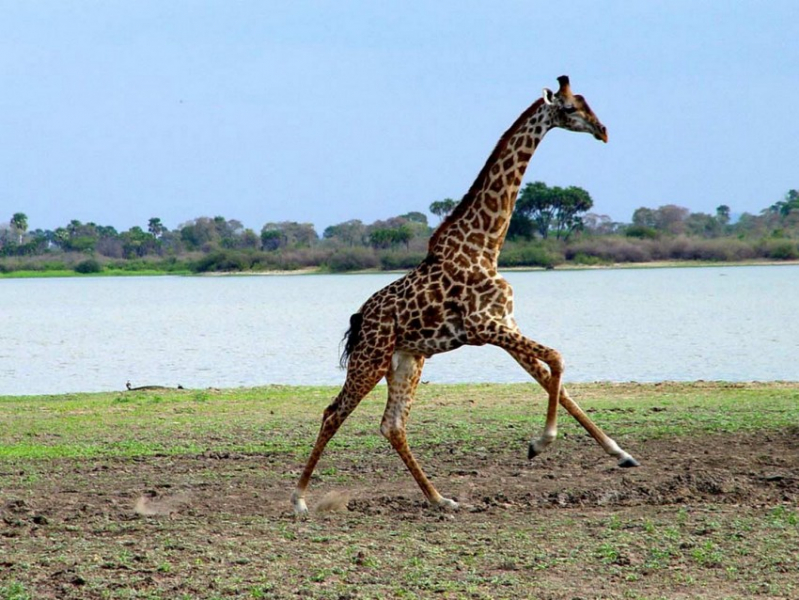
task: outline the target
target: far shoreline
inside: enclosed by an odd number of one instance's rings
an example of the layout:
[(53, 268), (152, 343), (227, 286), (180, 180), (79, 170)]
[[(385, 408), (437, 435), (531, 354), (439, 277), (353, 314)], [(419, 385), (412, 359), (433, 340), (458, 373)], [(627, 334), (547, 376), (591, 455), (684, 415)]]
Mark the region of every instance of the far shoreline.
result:
[[(117, 269), (85, 274), (78, 273), (73, 270), (25, 270), (6, 272), (0, 272), (0, 280), (7, 279), (89, 278), (106, 277), (185, 276), (208, 277), (251, 276), (287, 276), (397, 274), (407, 273), (409, 270), (389, 270), (371, 269), (335, 272), (319, 267), (310, 267), (293, 270), (242, 271), (226, 271), (195, 273), (185, 270), (173, 271), (151, 270), (131, 271)], [(552, 267), (530, 266), (502, 267), (499, 272), (559, 271), (648, 269), (770, 266), (792, 266), (799, 265), (799, 260), (749, 260), (745, 261), (658, 261), (615, 263), (586, 265), (582, 264), (566, 263)]]

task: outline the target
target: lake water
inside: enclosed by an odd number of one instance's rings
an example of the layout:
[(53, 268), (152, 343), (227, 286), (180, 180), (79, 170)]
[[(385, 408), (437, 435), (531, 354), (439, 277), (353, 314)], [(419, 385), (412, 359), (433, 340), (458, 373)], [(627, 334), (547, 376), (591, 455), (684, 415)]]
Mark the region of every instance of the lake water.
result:
[[(353, 275), (0, 279), (0, 395), (49, 394), (84, 391), (123, 390), (128, 379), (135, 385), (178, 385), (193, 388), (252, 386), (270, 384), (341, 384), (345, 375), (338, 367), (339, 343), (350, 316), (370, 294), (399, 276), (392, 274)], [(516, 318), (526, 336), (561, 350), (566, 362), (565, 381), (762, 380), (799, 380), (799, 265), (775, 266), (509, 272), (504, 274), (515, 289)], [(518, 382), (530, 379), (512, 359), (498, 348), (464, 348), (428, 359), (422, 379), (434, 382)]]

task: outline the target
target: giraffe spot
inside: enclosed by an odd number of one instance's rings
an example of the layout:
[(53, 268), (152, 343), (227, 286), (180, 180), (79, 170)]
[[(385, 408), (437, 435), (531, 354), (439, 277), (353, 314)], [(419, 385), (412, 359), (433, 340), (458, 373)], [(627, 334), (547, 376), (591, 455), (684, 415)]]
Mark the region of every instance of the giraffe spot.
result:
[(471, 264), (470, 260), (464, 255), (458, 255), (455, 260), (456, 265), (457, 265), (463, 268), (469, 268)]
[(482, 233), (476, 232), (471, 232), (467, 238), (467, 242), (468, 242), (477, 246), (483, 246), (485, 243), (485, 237)]
[(443, 301), (444, 297), (442, 289), (438, 286), (434, 286), (427, 290), (426, 294), (428, 302), (439, 304)]
[(464, 287), (461, 285), (453, 285), (450, 289), (448, 294), (452, 297), (457, 297), (455, 298), (462, 296), (462, 295), (464, 291)]
[(452, 301), (448, 301), (444, 303), (443, 308), (444, 312), (451, 318), (453, 314), (454, 315), (458, 316), (458, 322), (460, 322), (460, 318), (461, 308), (459, 303)]
[(441, 309), (437, 306), (429, 306), (423, 310), (422, 315), (422, 320), (425, 327), (433, 327), (437, 325), (442, 320), (443, 316)]

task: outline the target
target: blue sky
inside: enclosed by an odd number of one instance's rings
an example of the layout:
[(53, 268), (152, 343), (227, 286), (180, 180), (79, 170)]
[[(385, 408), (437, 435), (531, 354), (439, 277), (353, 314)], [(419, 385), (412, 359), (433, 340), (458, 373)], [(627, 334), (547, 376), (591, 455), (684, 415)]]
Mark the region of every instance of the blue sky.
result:
[(636, 207), (673, 203), (706, 213), (725, 203), (735, 212), (757, 212), (799, 186), (799, 3), (793, 1), (530, 1), (348, 2), (199, 0), (53, 1), (0, 0), (0, 220), (7, 221), (15, 211), (26, 212), (31, 228), (56, 228), (74, 218), (125, 229), (157, 216), (170, 228), (195, 217), (223, 215), (258, 230), (268, 221), (314, 222), (320, 235), (324, 227), (356, 217), (367, 223), (413, 210), (425, 211), (432, 201), (463, 196), (504, 129), (561, 74), (569, 74), (575, 92), (584, 94), (610, 132), (607, 146), (586, 135), (551, 131), (531, 162), (525, 181), (542, 180), (551, 185), (580, 185), (592, 194), (597, 212), (628, 222)]

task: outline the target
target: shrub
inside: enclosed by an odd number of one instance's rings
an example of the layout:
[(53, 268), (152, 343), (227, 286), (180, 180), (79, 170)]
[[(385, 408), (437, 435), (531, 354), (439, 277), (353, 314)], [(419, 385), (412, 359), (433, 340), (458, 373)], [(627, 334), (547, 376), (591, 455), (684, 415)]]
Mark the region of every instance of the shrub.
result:
[(574, 263), (579, 265), (592, 266), (603, 264), (606, 262), (597, 256), (591, 256), (580, 252), (575, 254), (571, 260)]
[(764, 255), (768, 258), (778, 260), (793, 260), (799, 258), (799, 246), (794, 242), (787, 240), (770, 241), (763, 243)]
[(352, 247), (350, 248), (340, 248), (333, 252), (327, 259), (324, 266), (333, 272), (343, 272), (377, 268), (381, 264), (375, 253), (369, 249), (361, 247)]
[(74, 271), (83, 274), (87, 274), (98, 273), (102, 271), (102, 266), (96, 259), (90, 258), (82, 261), (78, 263), (74, 266)]
[(421, 252), (407, 251), (393, 251), (380, 254), (379, 259), (382, 270), (405, 270), (414, 268), (421, 263), (427, 255), (426, 251)]
[(595, 257), (603, 261), (619, 263), (628, 262), (647, 262), (653, 259), (652, 244), (650, 240), (642, 240), (613, 237), (602, 237), (583, 240), (569, 245), (565, 254), (567, 259), (572, 260), (577, 256), (590, 257)]
[(628, 237), (642, 239), (657, 239), (660, 237), (660, 233), (654, 228), (641, 225), (629, 225), (624, 231), (624, 235)]
[(563, 255), (558, 251), (536, 244), (521, 244), (506, 247), (500, 255), (499, 262), (499, 267), (541, 267), (550, 268), (562, 263), (564, 259)]
[(212, 272), (249, 271), (253, 262), (245, 252), (229, 250), (218, 250), (204, 256), (190, 265), (191, 270), (198, 273)]

